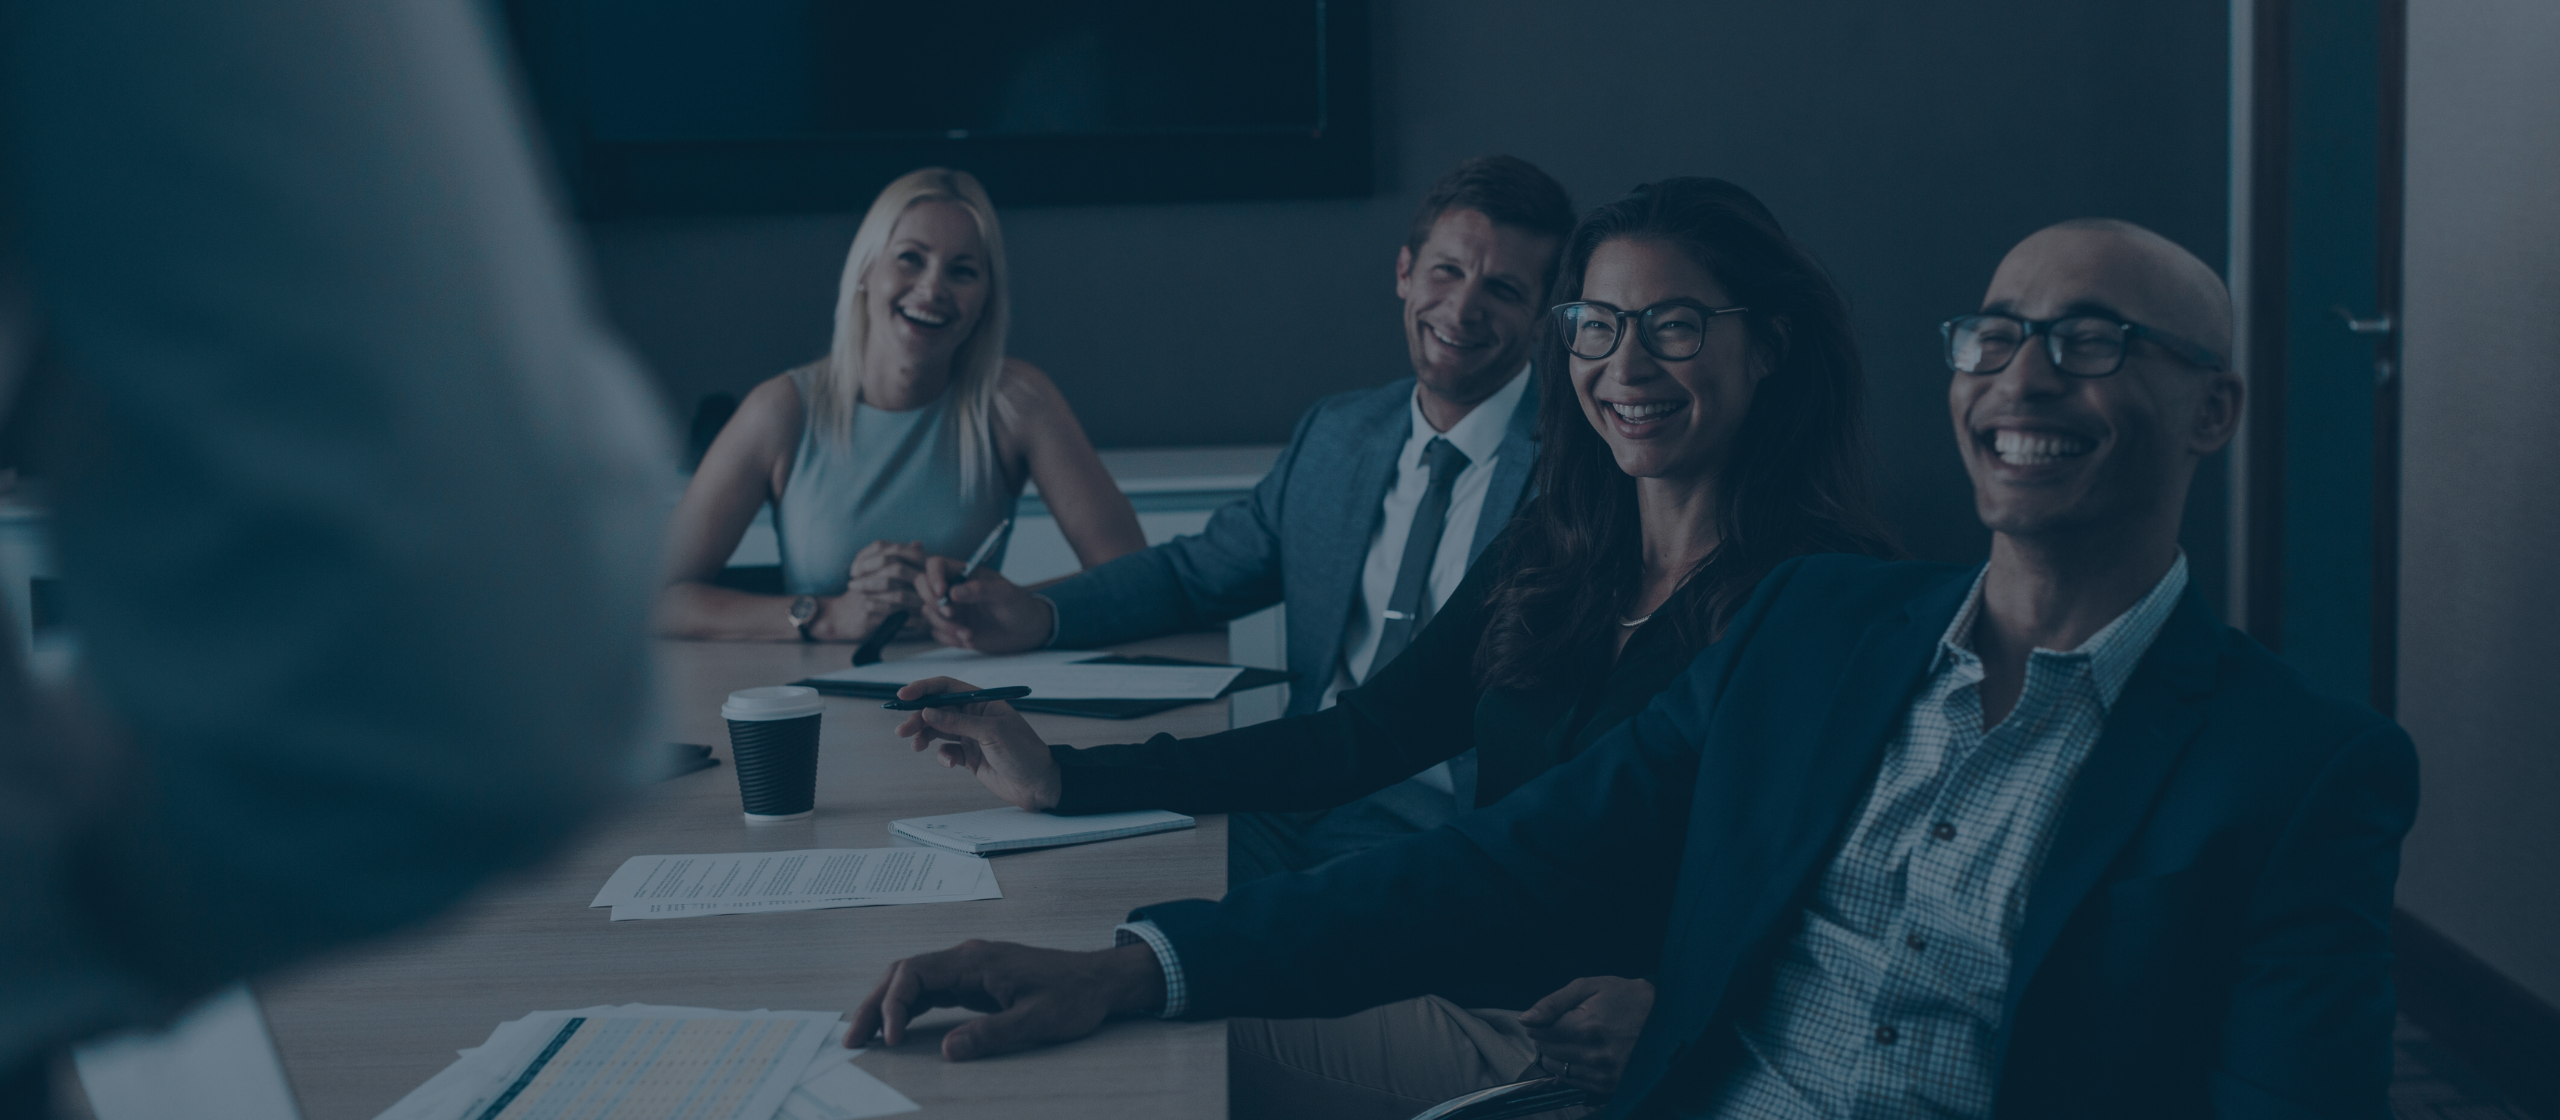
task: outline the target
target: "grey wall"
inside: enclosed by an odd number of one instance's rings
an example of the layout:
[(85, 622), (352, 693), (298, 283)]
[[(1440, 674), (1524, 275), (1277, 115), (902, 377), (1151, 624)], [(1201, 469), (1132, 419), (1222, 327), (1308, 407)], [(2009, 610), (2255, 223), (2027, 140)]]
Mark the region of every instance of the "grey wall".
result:
[(2560, 317), (2560, 211), (2553, 208), (2552, 184), (2560, 179), (2560, 74), (2549, 63), (2560, 46), (2560, 9), (2543, 0), (2417, 0), (2408, 7), (2403, 520), (2400, 635), (2400, 717), (2419, 745), (2425, 790), (2418, 822), (2405, 848), (2399, 898), (2407, 909), (2552, 1005), (2560, 999), (2560, 733), (2554, 732), (2552, 697), (2560, 646), (2560, 507), (2554, 499), (2560, 464)]
[[(2222, 0), (1971, 0), (1961, 3), (1543, 3), (1526, 0), (1374, 0), (1380, 166), (1377, 195), (1357, 201), (1007, 211), (1004, 221), (1019, 290), (1015, 352), (1053, 373), (1100, 446), (1278, 442), (1314, 398), (1405, 372), (1391, 264), (1413, 205), (1435, 175), (1467, 155), (1504, 150), (1539, 163), (1591, 206), (1647, 179), (1678, 174), (1723, 175), (1753, 190), (1832, 266), (1854, 305), (1868, 359), (1882, 492), (1908, 543), (1923, 556), (1971, 560), (1985, 548), (1950, 436), (1933, 323), (1974, 305), (2000, 254), (2028, 231), (2060, 218), (2107, 214), (2151, 225), (2219, 266), (2225, 259), (2227, 10)], [(819, 217), (614, 225), (595, 230), (600, 278), (611, 307), (680, 408), (708, 389), (739, 390), (823, 350), (838, 271), (858, 213)], [(2219, 463), (2200, 484), (2187, 542), (2209, 601), (2220, 602), (2224, 532)]]

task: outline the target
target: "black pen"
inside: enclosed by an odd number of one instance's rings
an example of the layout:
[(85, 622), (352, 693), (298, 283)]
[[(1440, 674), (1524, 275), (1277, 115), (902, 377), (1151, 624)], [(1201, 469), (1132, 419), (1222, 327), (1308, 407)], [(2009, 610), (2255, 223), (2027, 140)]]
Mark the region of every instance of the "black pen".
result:
[(885, 617), (860, 644), (852, 656), (852, 664), (857, 667), (865, 666), (880, 661), (883, 648), (900, 630), (911, 616), (911, 611), (900, 609)]
[(1008, 686), (972, 691), (931, 694), (911, 700), (892, 700), (882, 705), (886, 710), (911, 711), (929, 708), (956, 706), (975, 703), (1017, 699), (1029, 695), (1033, 690), (1026, 686)]

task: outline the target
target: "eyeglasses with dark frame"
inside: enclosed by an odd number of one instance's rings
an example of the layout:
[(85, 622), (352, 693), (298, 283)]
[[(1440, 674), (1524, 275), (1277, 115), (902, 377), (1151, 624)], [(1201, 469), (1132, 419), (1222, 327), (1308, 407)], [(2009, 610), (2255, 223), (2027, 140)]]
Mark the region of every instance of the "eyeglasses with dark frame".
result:
[(2223, 359), (2208, 348), (2164, 331), (2106, 315), (2084, 314), (2039, 321), (2003, 313), (1987, 312), (1954, 317), (1940, 324), (1947, 365), (1955, 372), (1988, 376), (2004, 370), (2031, 339), (2042, 335), (2053, 368), (2068, 376), (2087, 379), (2107, 377), (2121, 369), (2132, 339), (2147, 339), (2181, 361), (2213, 372), (2225, 369)]
[(1714, 308), (1686, 298), (1664, 301), (1639, 310), (1626, 310), (1598, 301), (1580, 301), (1558, 305), (1549, 309), (1572, 357), (1595, 362), (1612, 356), (1625, 337), (1627, 319), (1636, 319), (1639, 345), (1655, 358), (1667, 361), (1686, 361), (1701, 353), (1709, 327), (1716, 317), (1748, 311), (1744, 306)]

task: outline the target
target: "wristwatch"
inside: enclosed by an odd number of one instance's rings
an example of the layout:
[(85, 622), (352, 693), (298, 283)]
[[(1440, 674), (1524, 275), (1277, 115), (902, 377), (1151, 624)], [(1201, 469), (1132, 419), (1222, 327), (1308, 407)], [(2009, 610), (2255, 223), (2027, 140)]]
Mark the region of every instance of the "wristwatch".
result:
[(801, 595), (792, 600), (789, 609), (789, 620), (803, 642), (809, 642), (817, 640), (810, 634), (810, 627), (817, 617), (819, 610), (818, 600), (813, 596)]

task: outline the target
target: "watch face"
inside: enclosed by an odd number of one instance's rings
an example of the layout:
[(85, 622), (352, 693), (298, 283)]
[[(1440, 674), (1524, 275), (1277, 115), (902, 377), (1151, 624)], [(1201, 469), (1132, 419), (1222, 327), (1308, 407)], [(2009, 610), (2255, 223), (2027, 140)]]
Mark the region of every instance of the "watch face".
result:
[(806, 622), (815, 615), (816, 608), (815, 598), (808, 596), (800, 596), (793, 601), (790, 607), (789, 615), (794, 624)]

